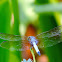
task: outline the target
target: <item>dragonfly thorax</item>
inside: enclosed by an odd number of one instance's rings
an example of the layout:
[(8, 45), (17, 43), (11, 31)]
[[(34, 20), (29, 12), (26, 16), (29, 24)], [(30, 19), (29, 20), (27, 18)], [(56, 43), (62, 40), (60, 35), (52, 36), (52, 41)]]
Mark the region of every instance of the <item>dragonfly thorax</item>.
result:
[(34, 41), (37, 45), (38, 42), (34, 36), (30, 36), (28, 37), (28, 41), (29, 41), (32, 46)]

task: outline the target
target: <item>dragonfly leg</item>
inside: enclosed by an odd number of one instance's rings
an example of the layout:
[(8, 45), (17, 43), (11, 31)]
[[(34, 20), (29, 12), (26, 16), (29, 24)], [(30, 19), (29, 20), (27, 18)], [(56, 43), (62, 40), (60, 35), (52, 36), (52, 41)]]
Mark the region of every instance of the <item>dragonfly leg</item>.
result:
[(29, 48), (32, 49), (34, 47), (32, 46)]

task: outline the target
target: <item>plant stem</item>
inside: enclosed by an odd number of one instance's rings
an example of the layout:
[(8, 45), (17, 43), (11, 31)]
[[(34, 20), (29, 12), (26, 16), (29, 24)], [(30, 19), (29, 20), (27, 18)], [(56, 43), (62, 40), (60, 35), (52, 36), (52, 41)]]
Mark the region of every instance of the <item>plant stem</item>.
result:
[(33, 49), (30, 48), (30, 50), (32, 54), (33, 58), (33, 62), (36, 62), (34, 53)]
[(35, 9), (34, 7), (35, 12), (39, 13), (52, 12), (57, 12), (57, 11), (61, 12), (62, 10), (62, 2), (59, 3), (51, 4), (39, 5), (35, 5)]

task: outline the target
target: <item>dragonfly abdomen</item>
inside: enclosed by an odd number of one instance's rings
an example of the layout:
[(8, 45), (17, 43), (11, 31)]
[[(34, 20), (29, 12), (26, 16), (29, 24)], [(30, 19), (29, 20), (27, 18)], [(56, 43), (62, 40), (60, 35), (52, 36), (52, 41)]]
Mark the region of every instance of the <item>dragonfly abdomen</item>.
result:
[(40, 56), (41, 54), (35, 42), (33, 42), (33, 46), (35, 49), (38, 55)]

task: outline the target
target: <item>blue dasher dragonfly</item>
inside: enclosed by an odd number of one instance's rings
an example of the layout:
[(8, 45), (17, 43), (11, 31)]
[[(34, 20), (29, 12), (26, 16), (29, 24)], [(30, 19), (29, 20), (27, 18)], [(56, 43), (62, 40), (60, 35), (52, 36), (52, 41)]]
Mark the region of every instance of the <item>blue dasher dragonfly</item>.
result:
[[(35, 36), (37, 37), (31, 36), (27, 36), (29, 37), (25, 36), (23, 39), (20, 35), (14, 35), (10, 34), (0, 33), (0, 39), (1, 39), (5, 40), (0, 44), (0, 47), (6, 48), (6, 49), (20, 51), (24, 51), (26, 46), (28, 51), (28, 49), (29, 49), (26, 44), (29, 43), (30, 43), (31, 47), (35, 47), (34, 48), (39, 56), (40, 54), (41, 56), (40, 50), (39, 52), (38, 46), (40, 48), (44, 48), (53, 46), (61, 42), (62, 42), (62, 26), (57, 26), (59, 27), (56, 27), (48, 31), (41, 33), (37, 35)], [(23, 46), (24, 48), (20, 48)], [(25, 43), (25, 44), (24, 45), (24, 43)]]

